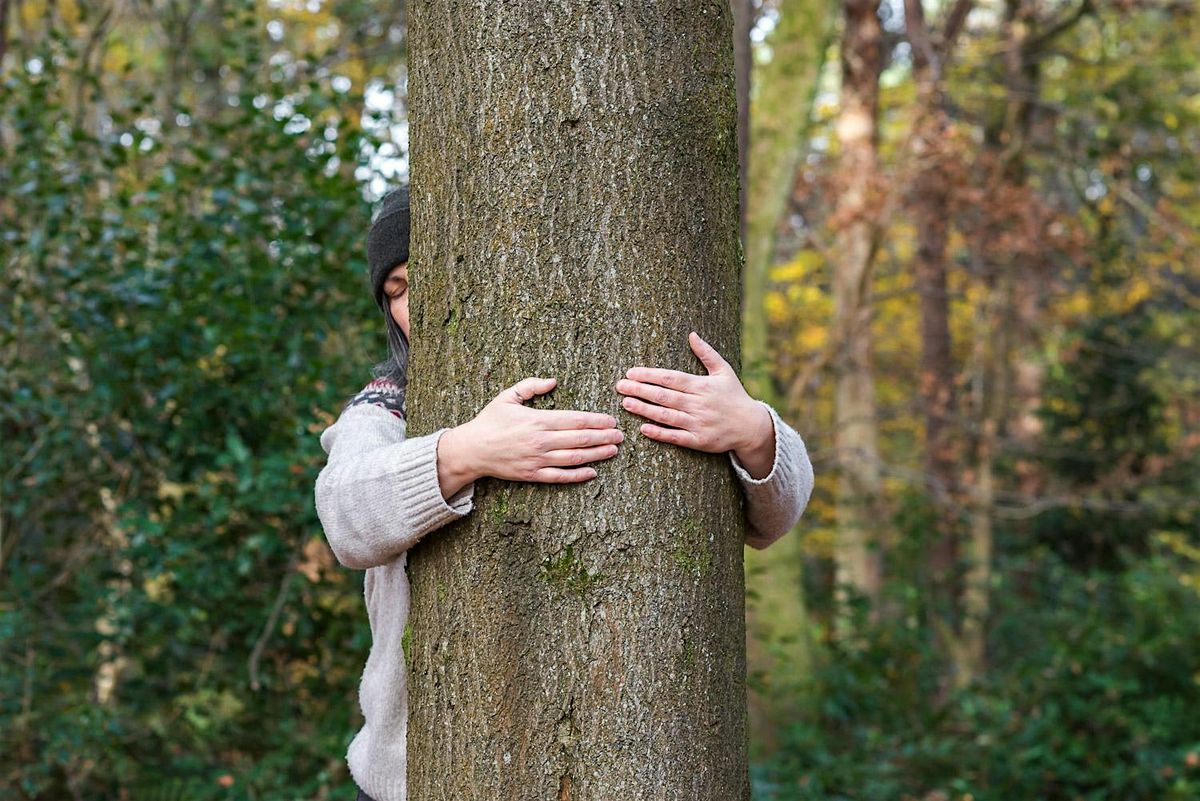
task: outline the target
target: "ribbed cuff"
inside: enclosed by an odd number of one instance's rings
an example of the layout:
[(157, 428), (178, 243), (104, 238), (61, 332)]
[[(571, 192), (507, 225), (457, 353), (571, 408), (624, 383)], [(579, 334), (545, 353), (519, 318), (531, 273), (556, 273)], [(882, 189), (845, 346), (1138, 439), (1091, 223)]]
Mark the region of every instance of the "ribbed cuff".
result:
[(411, 501), (410, 512), (414, 533), (417, 538), (457, 518), (463, 517), (473, 509), (474, 482), (465, 486), (447, 500), (442, 496), (437, 467), (437, 449), (440, 438), (450, 427), (444, 427), (430, 434), (405, 440), (411, 446), (405, 450), (402, 459), (395, 464), (397, 485)]
[(754, 479), (737, 458), (733, 450), (728, 451), (729, 456), (738, 477), (747, 484), (758, 485), (766, 484), (775, 478), (777, 470), (779, 466), (781, 449), (780, 434), (781, 427), (777, 413), (770, 405), (760, 399), (755, 401), (767, 408), (772, 419), (774, 442), (774, 450), (772, 467), (768, 475), (761, 479)]
[(363, 767), (358, 776), (354, 776), (355, 784), (374, 801), (406, 801), (407, 797), (406, 779), (403, 775), (397, 776), (394, 770), (389, 770), (386, 766), (382, 768), (376, 767)]
[[(406, 731), (395, 732), (377, 731), (373, 728), (364, 727), (352, 742), (346, 757), (347, 765), (356, 786), (374, 801), (406, 801), (407, 735)], [(375, 738), (389, 734), (403, 741), (376, 742)]]

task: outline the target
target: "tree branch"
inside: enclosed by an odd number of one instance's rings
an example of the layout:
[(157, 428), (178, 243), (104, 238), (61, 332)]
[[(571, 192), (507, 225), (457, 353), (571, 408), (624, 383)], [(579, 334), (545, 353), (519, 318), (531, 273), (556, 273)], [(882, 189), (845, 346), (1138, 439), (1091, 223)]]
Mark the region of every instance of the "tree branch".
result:
[(1047, 30), (1026, 42), (1024, 48), (1026, 53), (1034, 53), (1078, 23), (1087, 14), (1095, 11), (1092, 0), (1082, 0), (1077, 10), (1053, 24)]
[(248, 667), (251, 689), (257, 692), (260, 688), (258, 665), (266, 645), (276, 625), (285, 602), (289, 587), (295, 573), (299, 557), (299, 550), (293, 552), (290, 558), (273, 605), (263, 629), (255, 643), (248, 661)]
[(938, 47), (944, 62), (948, 61), (955, 48), (957, 39), (964, 27), (966, 20), (973, 5), (973, 0), (958, 0), (950, 10), (943, 25)]
[(924, 16), (921, 0), (904, 0), (905, 23), (907, 35), (913, 50), (913, 62), (917, 72), (932, 69), (937, 74), (940, 62), (931, 40)]

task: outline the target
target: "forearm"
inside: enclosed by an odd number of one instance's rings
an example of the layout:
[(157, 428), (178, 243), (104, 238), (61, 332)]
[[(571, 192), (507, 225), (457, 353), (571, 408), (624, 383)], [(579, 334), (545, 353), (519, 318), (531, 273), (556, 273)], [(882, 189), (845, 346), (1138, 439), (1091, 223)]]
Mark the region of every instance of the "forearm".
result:
[(473, 485), (466, 483), (448, 497), (444, 496), (438, 475), (437, 456), (441, 440), (451, 429), (442, 429), (429, 435), (405, 439), (405, 425), (378, 406), (368, 404), (349, 408), (322, 436), (322, 444), (329, 457), (315, 484), (315, 505), (328, 540), (338, 560), (348, 567), (363, 569), (388, 562), (412, 546), (430, 531), (466, 515), (472, 508)]

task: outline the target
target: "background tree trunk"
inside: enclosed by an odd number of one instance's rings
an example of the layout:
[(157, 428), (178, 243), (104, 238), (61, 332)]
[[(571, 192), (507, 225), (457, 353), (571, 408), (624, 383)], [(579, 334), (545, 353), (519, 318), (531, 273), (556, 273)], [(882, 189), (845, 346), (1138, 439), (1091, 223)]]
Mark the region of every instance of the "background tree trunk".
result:
[(877, 232), (878, 203), (876, 199), (879, 77), (883, 64), (883, 33), (876, 0), (845, 0), (842, 48), (842, 97), (836, 127), (841, 149), (837, 171), (836, 238), (834, 252), (837, 258), (833, 274), (836, 395), (836, 445), (840, 470), (837, 505), (838, 535), (835, 578), (839, 587), (851, 587), (873, 601), (878, 599), (881, 578), (879, 545), (883, 521), (880, 509), (881, 481), (874, 384), (871, 361), (871, 284)]
[[(819, 76), (837, 17), (835, 5), (829, 0), (782, 0), (777, 24), (766, 40), (772, 59), (752, 70), (753, 98), (751, 105), (746, 221), (743, 327), (743, 381), (753, 396), (769, 401), (783, 415), (807, 418), (808, 411), (789, 407), (788, 399), (775, 392), (765, 303), (770, 268), (774, 259), (777, 228), (786, 212), (798, 165), (806, 151), (811, 113)], [(764, 692), (751, 692), (749, 699), (751, 741), (773, 751), (779, 734), (801, 713), (803, 687), (809, 686), (812, 640), (803, 587), (804, 538), (788, 535), (765, 551), (746, 551), (746, 580), (748, 591), (748, 661), (750, 674), (764, 676)]]
[(964, 597), (960, 566), (961, 536), (959, 475), (963, 467), (958, 445), (963, 432), (958, 422), (948, 288), (947, 246), (949, 238), (957, 154), (947, 138), (949, 127), (944, 88), (944, 69), (954, 54), (958, 34), (973, 0), (957, 0), (935, 33), (927, 26), (921, 0), (905, 0), (905, 24), (912, 53), (916, 108), (911, 148), (915, 174), (907, 199), (917, 231), (917, 244), (912, 271), (920, 303), (920, 391), (924, 408), (924, 472), (935, 514), (935, 530), (928, 549), (929, 601), (942, 649), (950, 655), (964, 652), (957, 640), (960, 624), (959, 598)]
[(807, 146), (811, 111), (825, 54), (837, 18), (832, 0), (780, 0), (778, 24), (766, 40), (773, 54), (769, 62), (752, 70), (747, 187), (743, 329), (745, 366), (743, 380), (750, 393), (779, 407), (780, 400), (772, 383), (765, 302), (769, 272), (775, 252), (776, 230), (785, 214), (799, 162)]
[(704, 372), (685, 340), (694, 328), (740, 369), (736, 109), (729, 3), (560, 7), (531, 1), (484, 5), (422, 0), (411, 5), (410, 86), (413, 219), (411, 435), (467, 420), (501, 389), (527, 376), (556, 376), (559, 388), (532, 405), (614, 413), (628, 436), (618, 457), (599, 464), (596, 481), (564, 486), (479, 480), (472, 515), (431, 535), (409, 554), (412, 606), (408, 784), (413, 799), (747, 799), (742, 496), (726, 457), (661, 444), (639, 434), (640, 418), (622, 411), (612, 386), (632, 364)]

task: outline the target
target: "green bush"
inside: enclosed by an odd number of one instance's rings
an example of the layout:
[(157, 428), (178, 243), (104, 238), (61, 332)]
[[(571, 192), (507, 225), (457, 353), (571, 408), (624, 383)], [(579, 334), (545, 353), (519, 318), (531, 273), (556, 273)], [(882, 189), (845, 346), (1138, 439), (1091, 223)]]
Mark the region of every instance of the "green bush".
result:
[[(362, 95), (338, 92), (326, 77), (292, 86), (271, 75), (250, 37), (231, 29), (225, 55), (242, 78), (235, 102), (214, 114), (177, 107), (179, 124), (148, 131), (141, 104), (111, 107), (112, 131), (96, 138), (76, 126), (57, 66), (78, 57), (63, 36), (47, 38), (39, 70), (10, 70), (0, 91), (7, 138), (0, 164), (4, 207), (18, 212), (3, 225), (3, 302), (0, 306), (0, 435), (3, 447), (4, 584), (0, 603), (0, 785), (19, 798), (295, 798), (347, 792), (344, 751), (358, 725), (357, 682), (369, 645), (359, 574), (332, 568), (312, 503), (312, 486), (324, 456), (315, 436), (368, 376), (385, 345), (365, 276), (364, 234), (371, 214), (359, 177), (367, 135), (348, 111), (363, 108)], [(272, 113), (275, 99), (290, 98), (291, 114)]]
[(931, 645), (906, 626), (892, 623), (863, 631), (861, 650), (827, 646), (811, 692), (819, 701), (811, 716), (791, 728), (778, 755), (755, 769), (756, 799), (855, 799), (889, 801), (897, 799), (972, 798), (978, 801), (1108, 799), (1200, 799), (1200, 717), (1189, 712), (1200, 707), (1200, 612), (1195, 591), (1180, 581), (1180, 566), (1171, 554), (1159, 551), (1124, 572), (1077, 572), (1050, 551), (1038, 551), (1021, 564), (1005, 564), (1005, 574), (1024, 574), (1026, 588), (1000, 587), (987, 678), (939, 705), (930, 702), (929, 686), (941, 670)]

